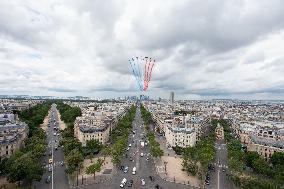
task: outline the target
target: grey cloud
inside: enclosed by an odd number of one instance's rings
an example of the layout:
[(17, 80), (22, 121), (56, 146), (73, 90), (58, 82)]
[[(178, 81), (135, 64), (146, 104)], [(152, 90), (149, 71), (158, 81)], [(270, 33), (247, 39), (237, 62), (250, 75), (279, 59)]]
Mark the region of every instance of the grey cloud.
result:
[(49, 91), (59, 92), (68, 93), (73, 93), (79, 91), (74, 89), (59, 88), (48, 88)]
[(30, 91), (36, 93), (43, 91), (58, 94), (76, 94), (80, 93), (89, 95), (96, 94), (119, 94), (134, 93), (138, 90), (127, 61), (130, 57), (139, 55), (155, 57), (157, 61), (153, 71), (153, 75), (149, 90), (150, 93), (168, 96), (168, 92), (173, 90), (181, 94), (195, 94), (201, 96), (223, 96), (246, 95), (260, 93), (268, 93), (272, 97), (283, 93), (283, 81), (284, 23), (282, 19), (284, 15), (284, 2), (279, 0), (265, 1), (266, 0), (237, 1), (213, 0), (205, 3), (198, 1), (132, 1), (124, 0), (119, 2), (115, 0), (105, 1), (96, 0), (91, 2), (63, 0), (59, 2), (45, 1), (32, 3), (12, 1), (1, 4), (0, 11), (0, 73), (8, 82), (0, 81), (0, 93), (10, 88), (10, 91)]

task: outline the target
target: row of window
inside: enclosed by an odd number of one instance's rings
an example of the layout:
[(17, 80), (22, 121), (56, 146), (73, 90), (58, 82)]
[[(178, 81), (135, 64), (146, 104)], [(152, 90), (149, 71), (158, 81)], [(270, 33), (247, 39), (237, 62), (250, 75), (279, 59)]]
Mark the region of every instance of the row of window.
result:
[(102, 134), (96, 134), (92, 135), (83, 135), (85, 139), (85, 137), (92, 137), (93, 138), (97, 136), (102, 136)]
[[(9, 151), (6, 151), (5, 154), (8, 155), (9, 153)], [(11, 154), (13, 154), (14, 150), (11, 150)], [(3, 155), (0, 151), (0, 156), (4, 155), (4, 153)]]

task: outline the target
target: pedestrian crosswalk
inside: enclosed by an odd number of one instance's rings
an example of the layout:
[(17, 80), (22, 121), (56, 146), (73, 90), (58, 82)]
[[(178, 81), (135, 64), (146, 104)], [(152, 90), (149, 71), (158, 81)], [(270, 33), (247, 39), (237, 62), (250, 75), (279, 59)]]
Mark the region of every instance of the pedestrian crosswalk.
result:
[(213, 163), (213, 165), (217, 167), (222, 168), (228, 169), (228, 166), (224, 164)]
[(47, 168), (48, 168), (52, 165), (55, 167), (58, 166), (62, 166), (61, 163), (61, 161), (56, 161), (58, 162), (55, 162), (52, 164), (48, 164), (44, 167)]

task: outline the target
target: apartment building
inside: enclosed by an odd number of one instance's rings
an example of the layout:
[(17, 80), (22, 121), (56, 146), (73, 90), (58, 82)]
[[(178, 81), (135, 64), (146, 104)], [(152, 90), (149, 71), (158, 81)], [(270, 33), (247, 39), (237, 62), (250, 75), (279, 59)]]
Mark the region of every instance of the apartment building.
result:
[(0, 114), (0, 158), (8, 157), (12, 155), (15, 151), (15, 150), (20, 149), (23, 145), (24, 147), (24, 142), (28, 135), (28, 125), (22, 122), (18, 122), (13, 114)]
[(165, 135), (166, 141), (168, 145), (169, 146), (173, 147), (178, 146), (182, 147), (193, 146), (196, 144), (196, 133), (194, 129), (195, 128), (187, 128), (183, 125), (179, 125), (172, 127), (173, 126), (169, 124), (166, 126)]
[(128, 103), (99, 103), (101, 104), (91, 105), (90, 106), (86, 105), (82, 106), (77, 104), (76, 106), (80, 107), (82, 111), (82, 116), (76, 118), (74, 125), (74, 134), (79, 140), (85, 147), (87, 140), (95, 139), (99, 141), (103, 144), (106, 144), (109, 140), (109, 136), (111, 131), (117, 126), (118, 120), (122, 118), (128, 111), (132, 104)]

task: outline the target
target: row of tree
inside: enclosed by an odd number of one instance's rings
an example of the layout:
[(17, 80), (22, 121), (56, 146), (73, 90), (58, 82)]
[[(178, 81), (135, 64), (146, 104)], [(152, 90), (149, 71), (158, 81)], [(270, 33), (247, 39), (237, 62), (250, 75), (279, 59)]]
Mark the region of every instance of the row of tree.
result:
[(219, 120), (215, 122), (217, 122), (223, 126), (225, 139), (227, 143), (228, 154), (229, 166), (232, 174), (230, 177), (238, 187), (248, 189), (267, 189), (272, 188), (279, 189), (284, 188), (284, 153), (277, 152), (273, 154), (269, 162), (265, 161), (265, 159), (256, 152), (252, 152), (244, 150), (240, 141), (233, 136), (228, 120)]
[(103, 150), (105, 155), (111, 155), (113, 164), (117, 166), (121, 165), (121, 158), (122, 156), (125, 152), (127, 146), (128, 138), (130, 132), (132, 128), (132, 123), (134, 119), (136, 111), (136, 107), (132, 106), (123, 118), (118, 121), (117, 126), (114, 130), (111, 131), (110, 136), (110, 141), (111, 145), (104, 148)]
[(162, 149), (160, 148), (160, 144), (155, 140), (155, 136), (153, 132), (148, 132), (147, 135), (148, 141), (149, 139), (150, 151), (152, 156), (157, 158), (157, 157), (159, 158), (164, 155), (164, 153)]
[(47, 146), (45, 140), (46, 136), (44, 131), (38, 126), (43, 123), (44, 118), (48, 115), (48, 112), (50, 108), (51, 102), (45, 102), (34, 106), (28, 109), (22, 111), (18, 113), (20, 120), (26, 122), (29, 128), (29, 136), (25, 143), (25, 147), (21, 148), (22, 149), (16, 151), (9, 159), (2, 159), (1, 164), (1, 173), (5, 175), (11, 183), (12, 182), (25, 181), (31, 185), (34, 180), (39, 181), (44, 173), (44, 169), (41, 163), (41, 158), (45, 152)]
[[(57, 107), (61, 115), (61, 120), (63, 120), (67, 127), (62, 133), (63, 138), (60, 143), (64, 146), (64, 153), (66, 162), (68, 166), (67, 173), (72, 174), (77, 173), (77, 183), (78, 181), (78, 174), (83, 168), (84, 157), (88, 157), (92, 160), (95, 154), (99, 153), (104, 147), (97, 139), (91, 139), (86, 142), (86, 146), (82, 146), (81, 142), (76, 138), (74, 136), (74, 124), (76, 117), (81, 116), (81, 112), (80, 108), (76, 107), (72, 107), (66, 104), (61, 101), (57, 102)], [(93, 174), (95, 180), (95, 173), (100, 171), (104, 161), (105, 160), (99, 159), (98, 160), (86, 168), (86, 174)]]
[(201, 180), (204, 180), (204, 177), (208, 169), (208, 166), (214, 161), (216, 153), (216, 151), (214, 147), (215, 141), (215, 129), (217, 125), (214, 121), (213, 122), (212, 120), (210, 133), (208, 137), (204, 138), (197, 142), (195, 146), (191, 147), (189, 146), (185, 148), (176, 147), (173, 149), (177, 150), (177, 152), (182, 154), (183, 164), (182, 162), (183, 170), (185, 171), (189, 174), (195, 176), (197, 175)]
[(67, 173), (70, 174), (74, 173), (76, 170), (77, 174), (78, 172), (83, 166), (84, 157), (83, 154), (83, 148), (81, 142), (75, 137), (74, 136), (74, 122), (76, 118), (76, 117), (81, 116), (81, 109), (77, 107), (72, 107), (67, 104), (63, 103), (62, 101), (58, 101), (59, 102), (56, 102), (57, 106), (57, 110), (58, 109), (61, 116), (61, 120), (65, 123), (66, 127), (62, 132), (62, 138), (60, 142), (60, 144), (64, 146), (63, 149), (64, 154), (66, 163), (67, 163)]
[(147, 137), (149, 141), (150, 149), (150, 151), (153, 157), (159, 157), (159, 158), (164, 155), (164, 153), (160, 146), (160, 145), (155, 139), (155, 134), (151, 131), (149, 126), (151, 122), (153, 122), (151, 113), (147, 111), (145, 107), (142, 104), (140, 107), (141, 115), (143, 119), (147, 133)]

